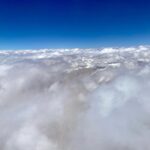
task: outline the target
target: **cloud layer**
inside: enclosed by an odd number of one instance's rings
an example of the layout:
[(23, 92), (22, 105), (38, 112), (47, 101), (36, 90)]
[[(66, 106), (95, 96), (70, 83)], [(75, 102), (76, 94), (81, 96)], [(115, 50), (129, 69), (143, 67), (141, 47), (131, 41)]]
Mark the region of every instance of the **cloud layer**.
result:
[(136, 48), (121, 48), (109, 51), (104, 50), (91, 50), (84, 51), (79, 49), (69, 50), (55, 50), (25, 51), (2, 51), (0, 55), (0, 143), (0, 149), (3, 150), (94, 150), (137, 150), (150, 149), (149, 138), (150, 140), (150, 103), (149, 98), (150, 80), (149, 82), (150, 72), (149, 64), (150, 56), (149, 47), (140, 47)]

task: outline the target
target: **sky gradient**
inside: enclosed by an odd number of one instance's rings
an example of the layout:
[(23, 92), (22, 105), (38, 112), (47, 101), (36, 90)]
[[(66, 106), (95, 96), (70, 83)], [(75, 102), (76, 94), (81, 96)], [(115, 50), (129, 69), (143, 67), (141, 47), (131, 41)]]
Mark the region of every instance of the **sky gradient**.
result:
[(0, 0), (0, 49), (20, 49), (53, 48), (70, 48), (79, 47), (79, 48), (113, 46), (122, 46), (139, 45), (143, 44), (148, 45), (150, 44), (150, 0), (52, 0)]

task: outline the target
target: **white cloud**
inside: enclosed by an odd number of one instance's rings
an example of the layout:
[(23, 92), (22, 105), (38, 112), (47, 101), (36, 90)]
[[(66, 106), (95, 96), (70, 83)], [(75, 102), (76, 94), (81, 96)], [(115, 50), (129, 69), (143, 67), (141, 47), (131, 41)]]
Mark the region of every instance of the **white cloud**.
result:
[[(6, 51), (0, 53), (0, 119), (0, 149), (5, 150), (92, 150), (106, 149), (111, 150), (118, 149), (122, 150), (127, 149), (137, 150), (150, 149), (149, 141), (150, 137), (149, 124), (150, 106), (149, 97), (150, 81), (149, 83), (150, 71), (149, 65), (150, 55), (149, 48), (141, 46), (136, 48), (118, 48), (116, 52), (112, 47), (109, 51), (98, 50), (88, 49), (88, 51), (82, 49), (68, 50), (58, 50), (55, 53), (54, 50), (24, 51)], [(111, 64), (120, 64), (115, 67)], [(6, 53), (11, 57), (6, 57)], [(40, 58), (34, 57), (42, 55)], [(76, 63), (75, 67), (72, 66)]]

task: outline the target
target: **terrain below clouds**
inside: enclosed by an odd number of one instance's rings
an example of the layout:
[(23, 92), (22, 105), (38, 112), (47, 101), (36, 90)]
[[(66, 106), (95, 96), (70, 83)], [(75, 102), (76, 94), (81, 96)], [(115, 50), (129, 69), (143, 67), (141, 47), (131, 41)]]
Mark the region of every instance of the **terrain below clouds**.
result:
[(0, 139), (0, 149), (3, 150), (107, 150), (146, 150), (150, 149), (149, 138), (150, 140), (150, 96), (149, 92), (150, 88), (150, 46), (138, 46), (140, 47), (120, 48), (88, 49), (53, 49), (6, 51), (0, 51)]

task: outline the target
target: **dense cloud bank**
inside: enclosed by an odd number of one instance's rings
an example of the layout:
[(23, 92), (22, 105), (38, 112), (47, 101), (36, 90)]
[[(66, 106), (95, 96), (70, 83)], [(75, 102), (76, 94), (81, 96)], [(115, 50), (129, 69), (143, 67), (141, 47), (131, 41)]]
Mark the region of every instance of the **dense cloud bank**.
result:
[(140, 47), (136, 48), (126, 48), (121, 51), (117, 49), (89, 50), (84, 51), (79, 49), (69, 50), (59, 50), (55, 51), (49, 50), (31, 51), (2, 51), (0, 54), (0, 138), (0, 149), (3, 150), (137, 150), (150, 149), (150, 97), (150, 68), (149, 64), (150, 58), (150, 54), (149, 47)]

